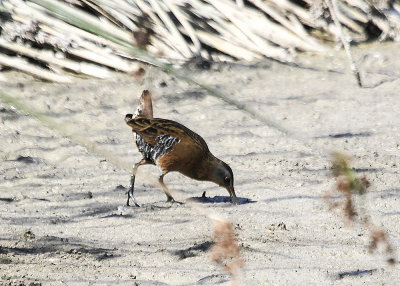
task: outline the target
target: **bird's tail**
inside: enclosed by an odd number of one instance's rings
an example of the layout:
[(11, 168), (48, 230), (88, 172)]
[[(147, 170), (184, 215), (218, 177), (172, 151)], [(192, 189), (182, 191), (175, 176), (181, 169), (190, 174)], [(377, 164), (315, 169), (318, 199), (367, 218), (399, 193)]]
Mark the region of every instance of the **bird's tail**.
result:
[(149, 91), (148, 90), (144, 90), (139, 100), (139, 102), (135, 115), (135, 117), (139, 117), (137, 116), (144, 117), (150, 119), (154, 118), (153, 117), (153, 111), (151, 95)]

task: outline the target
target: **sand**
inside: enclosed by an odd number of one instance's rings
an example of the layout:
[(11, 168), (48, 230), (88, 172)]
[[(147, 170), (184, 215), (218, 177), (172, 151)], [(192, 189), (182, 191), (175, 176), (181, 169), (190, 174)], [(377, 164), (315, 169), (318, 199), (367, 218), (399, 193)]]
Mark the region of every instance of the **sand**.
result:
[[(199, 203), (207, 213), (219, 213), (231, 222), (245, 263), (241, 285), (400, 285), (400, 273), (398, 264), (392, 267), (386, 263), (387, 255), (381, 250), (373, 254), (368, 251), (370, 239), (368, 230), (357, 224), (351, 226), (346, 223), (340, 211), (331, 211), (323, 197), (335, 187), (335, 181), (329, 174), (331, 151), (342, 151), (352, 156), (351, 164), (360, 176), (365, 175), (372, 184), (364, 198), (364, 209), (376, 225), (388, 231), (390, 241), (394, 247), (400, 246), (400, 188), (399, 177), (400, 155), (400, 99), (399, 92), (400, 49), (398, 44), (381, 44), (356, 48), (354, 53), (360, 67), (365, 88), (357, 87), (343, 52), (333, 52), (327, 56), (301, 55), (299, 66), (285, 65), (268, 60), (252, 64), (212, 64), (208, 70), (191, 63), (187, 66), (188, 74), (226, 96), (222, 99), (153, 68), (145, 67), (146, 75), (140, 79), (118, 74), (110, 80), (78, 79), (72, 84), (45, 83), (23, 74), (7, 71), (1, 73), (0, 92), (10, 95), (25, 106), (16, 108), (0, 100), (0, 285), (231, 285), (230, 277), (224, 269), (210, 260), (208, 251), (213, 244), (213, 223), (207, 216), (188, 205), (170, 205), (156, 183), (159, 171), (153, 166), (141, 166), (136, 181), (136, 197), (143, 207), (125, 207), (132, 164), (140, 160), (130, 129), (124, 122), (124, 114), (134, 112), (141, 90), (148, 89), (152, 92), (155, 116), (179, 121), (203, 136), (213, 154), (231, 165), (235, 176), (235, 189), (241, 205), (235, 206), (230, 203), (227, 191), (212, 183), (194, 181), (176, 173), (167, 174), (165, 181), (176, 198), (182, 202), (199, 199), (205, 191), (207, 198)], [(43, 115), (31, 116), (24, 111), (24, 107)]]

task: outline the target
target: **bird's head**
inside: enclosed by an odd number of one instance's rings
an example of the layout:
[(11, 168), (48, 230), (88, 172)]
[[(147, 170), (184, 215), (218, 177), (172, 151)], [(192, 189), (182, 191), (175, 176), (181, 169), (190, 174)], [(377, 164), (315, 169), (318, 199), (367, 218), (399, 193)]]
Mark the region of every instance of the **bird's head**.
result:
[(133, 114), (126, 114), (125, 118), (125, 122), (127, 123), (133, 118)]
[(219, 161), (213, 171), (213, 181), (220, 186), (225, 187), (229, 193), (233, 204), (237, 205), (238, 203), (236, 195), (234, 189), (234, 178), (232, 170), (227, 164), (222, 161)]

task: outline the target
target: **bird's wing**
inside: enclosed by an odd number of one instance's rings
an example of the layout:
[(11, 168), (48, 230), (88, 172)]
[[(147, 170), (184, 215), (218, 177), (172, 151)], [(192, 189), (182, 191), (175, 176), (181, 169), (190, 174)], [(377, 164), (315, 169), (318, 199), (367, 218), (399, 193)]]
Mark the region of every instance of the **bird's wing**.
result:
[(130, 119), (126, 123), (131, 127), (133, 131), (139, 134), (146, 142), (152, 146), (155, 146), (158, 142), (159, 136), (166, 135), (176, 138), (183, 142), (187, 142), (190, 144), (195, 144), (199, 147), (208, 151), (208, 147), (206, 143), (202, 137), (181, 124), (177, 122), (171, 120), (156, 118), (150, 119), (142, 117), (138, 117)]

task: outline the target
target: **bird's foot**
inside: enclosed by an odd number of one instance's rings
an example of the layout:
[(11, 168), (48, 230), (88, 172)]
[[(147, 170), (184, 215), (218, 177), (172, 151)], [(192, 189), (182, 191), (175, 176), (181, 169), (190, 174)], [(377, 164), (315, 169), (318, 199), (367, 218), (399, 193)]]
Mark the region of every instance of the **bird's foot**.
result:
[(131, 198), (133, 202), (136, 207), (141, 207), (141, 206), (137, 201), (134, 196), (128, 193), (127, 206), (130, 206), (130, 200)]
[(185, 203), (178, 201), (177, 201), (172, 197), (168, 197), (167, 199), (167, 203), (176, 204), (174, 203), (181, 205)]

